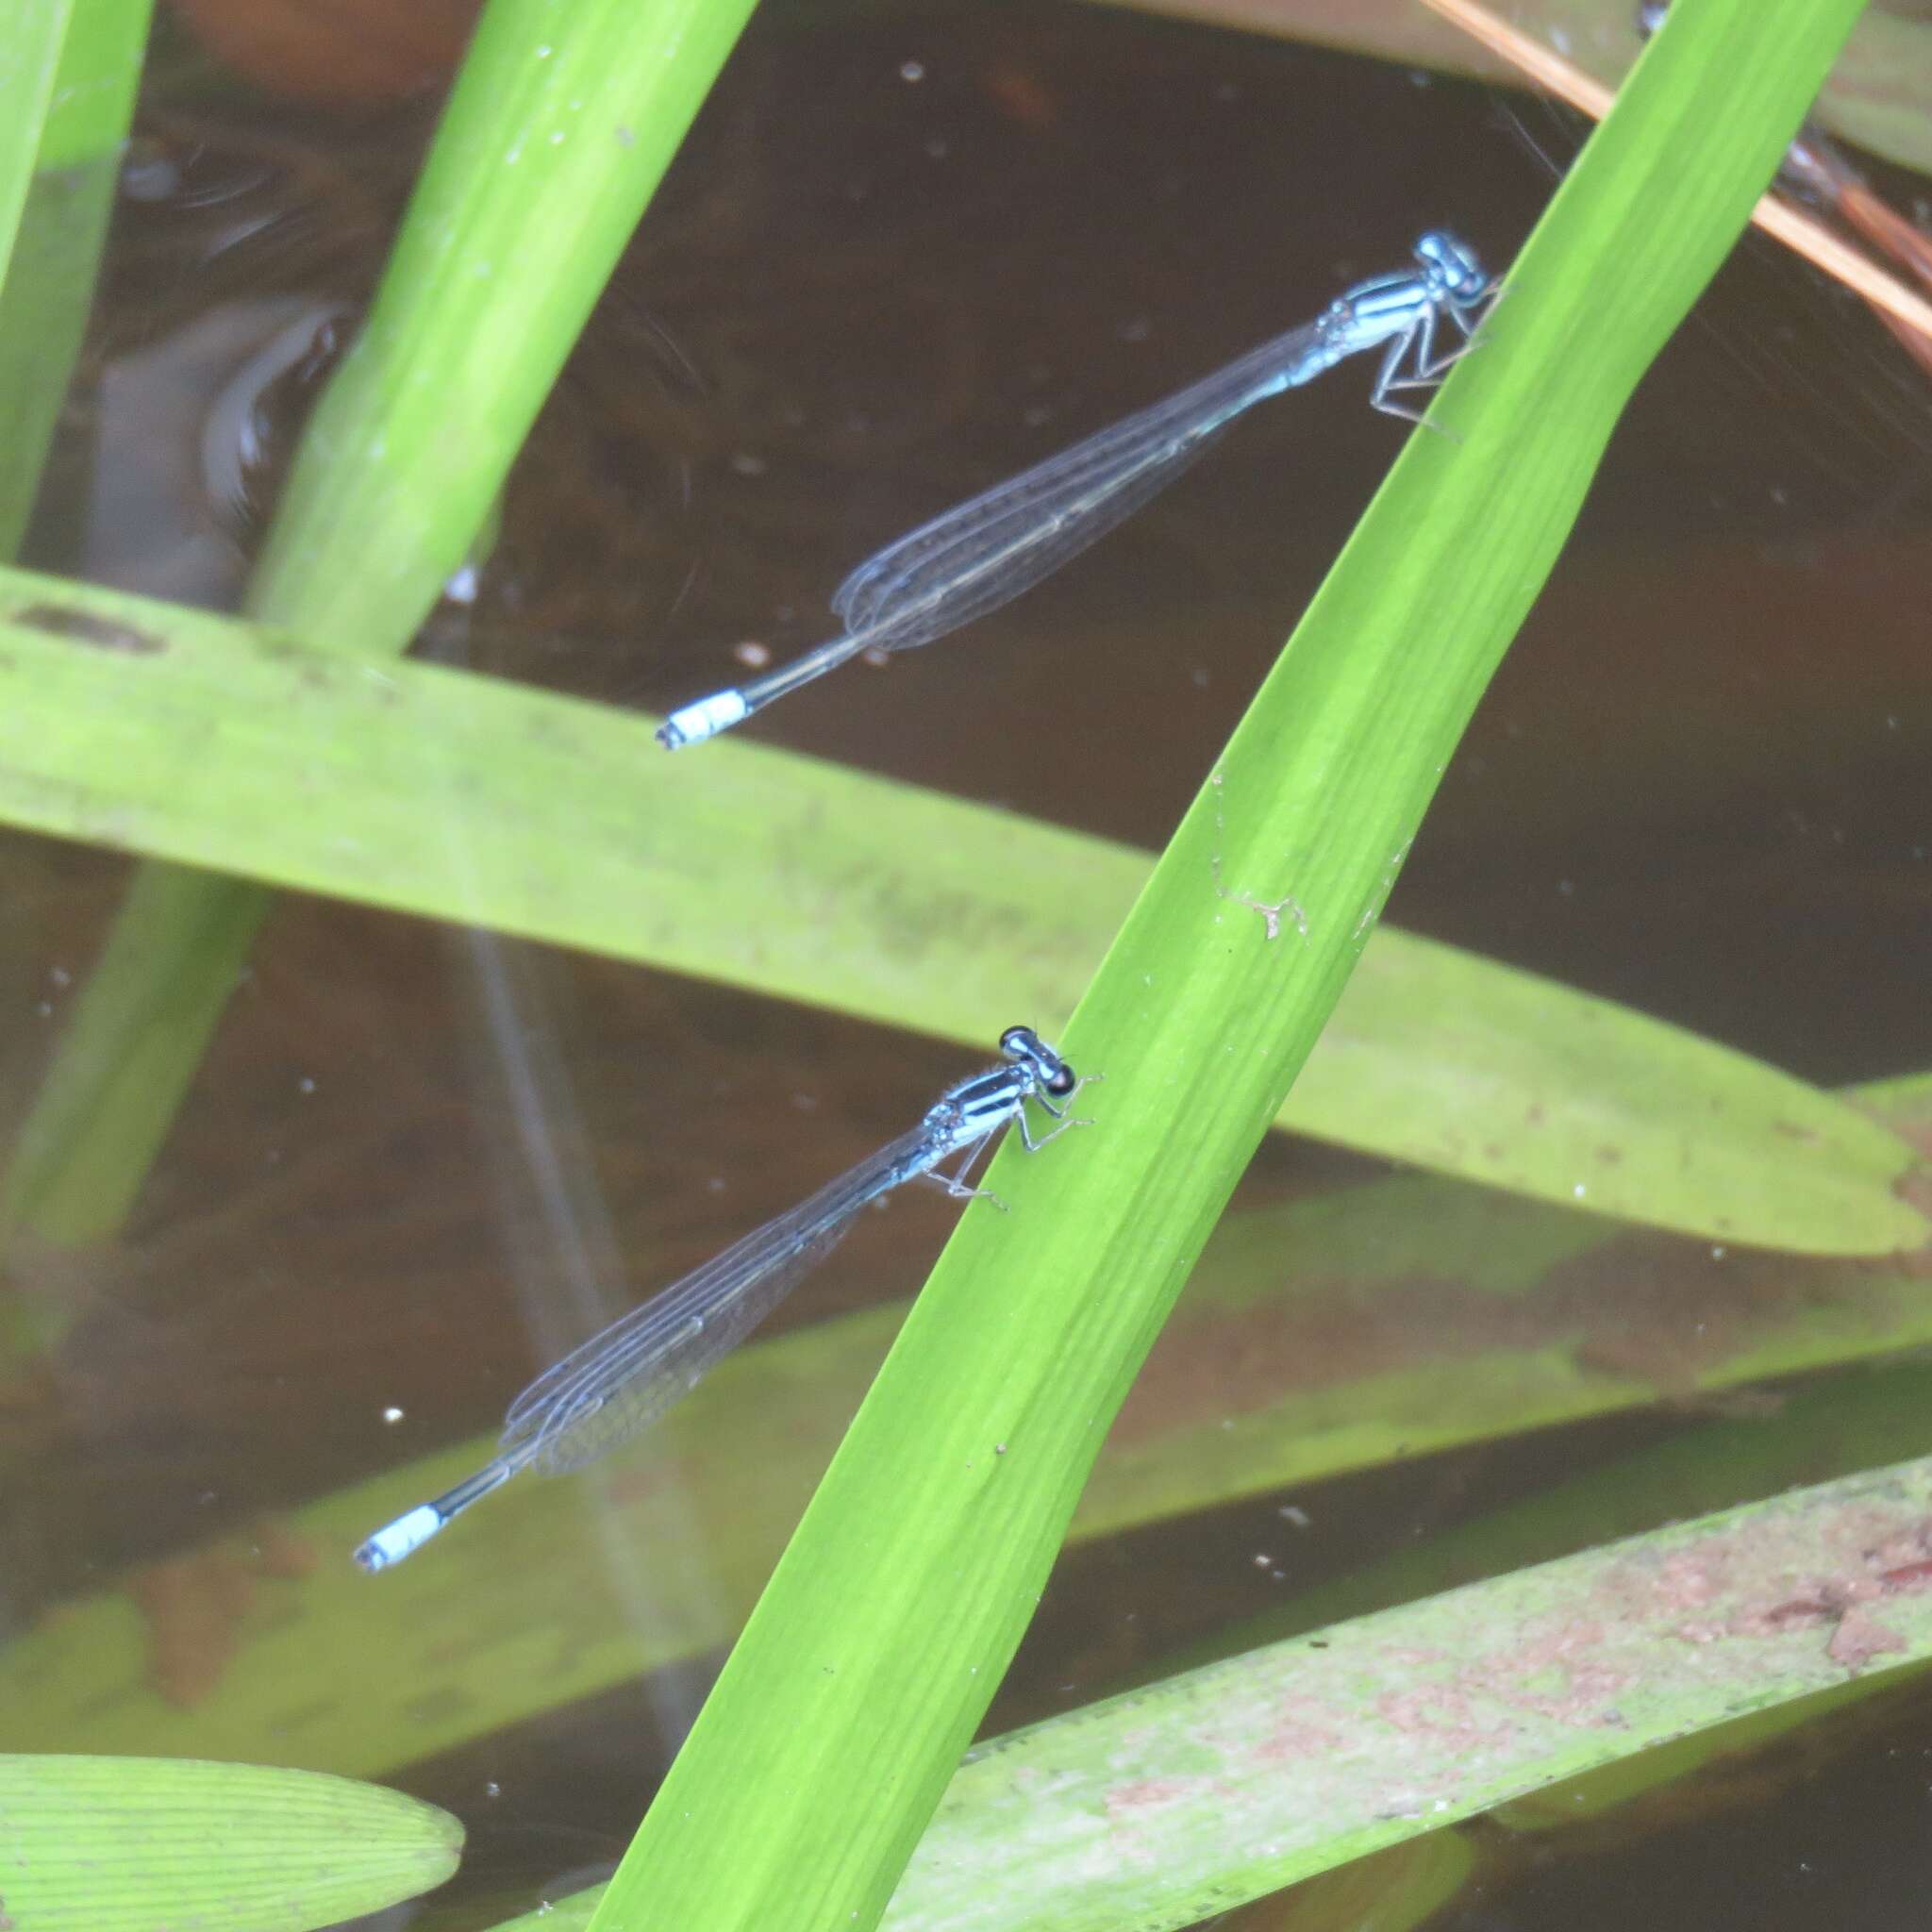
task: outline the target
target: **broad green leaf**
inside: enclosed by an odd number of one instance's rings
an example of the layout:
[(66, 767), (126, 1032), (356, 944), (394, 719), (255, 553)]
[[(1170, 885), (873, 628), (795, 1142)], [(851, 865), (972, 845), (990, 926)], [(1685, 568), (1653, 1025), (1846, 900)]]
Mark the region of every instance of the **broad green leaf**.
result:
[(0, 1756), (0, 1913), (12, 1932), (295, 1932), (372, 1913), (441, 1884), (456, 1870), (462, 1840), (461, 1825), (445, 1812), (391, 1790), (309, 1772), (179, 1758)]
[[(0, 818), (255, 879), (475, 924), (713, 978), (986, 1047), (1014, 1019), (1057, 1030), (1149, 872), (1142, 854), (1013, 815), (755, 746), (723, 743), (680, 761), (651, 742), (649, 720), (425, 664), (353, 658), (233, 621), (18, 572), (0, 572)], [(1881, 1253), (1919, 1244), (1925, 1224), (1894, 1191), (1913, 1152), (1860, 1111), (1730, 1050), (1601, 1000), (1388, 928), (1373, 940), (1278, 1124), (1436, 1171), (1714, 1239), (1811, 1252)], [(82, 1224), (117, 1174), (137, 1176), (172, 1114), (175, 1083), (155, 1060), (201, 1039), (227, 988), (174, 947), (186, 908), (239, 902), (238, 926), (251, 930), (253, 891), (165, 869), (149, 875), (123, 920), (127, 941), (95, 974), (86, 1000), (131, 1009), (104, 1025), (85, 1008), (74, 1036), (118, 1042), (96, 1059), (71, 1048), (40, 1107), (18, 1162), (8, 1213), (50, 1231)], [(1261, 917), (1211, 887), (1198, 911), (1216, 942), (1265, 935)], [(30, 1190), (35, 1176), (81, 1191), (70, 1210)], [(89, 1143), (107, 1152), (99, 1175), (70, 1150)], [(1276, 949), (1303, 943), (1284, 922)]]
[[(1255, 1650), (977, 1746), (958, 1768), (882, 1921), (893, 1932), (1166, 1932), (1517, 1799), (1615, 1767), (1641, 1768), (1644, 1755), (1753, 1716), (1843, 1697), (1847, 1685), (1932, 1658), (1932, 1593), (1925, 1582), (1932, 1460), (1920, 1460), (1686, 1523)], [(591, 1924), (595, 1892), (584, 1892), (508, 1923), (499, 1932)]]
[(1175, 1927), (1347, 1860), (1709, 1727), (1840, 1688), (1849, 1677), (1932, 1657), (1932, 1594), (1923, 1580), (1932, 1463), (1921, 1460), (1698, 1520), (1284, 1642), (1016, 1734), (969, 1755), (884, 1920), (896, 1932), (1111, 1932)]
[[(1213, 1658), (1260, 1646), (1632, 1534), (1648, 1525), (1756, 1501), (1832, 1474), (1932, 1454), (1932, 1366), (1908, 1357), (1858, 1374), (1808, 1381), (1776, 1396), (1774, 1424), (1761, 1412), (1711, 1421), (1685, 1435), (1650, 1445), (1514, 1505), (1433, 1535), (1424, 1545), (1398, 1552), (1291, 1598), (1280, 1610), (1216, 1633)], [(1614, 1808), (1689, 1773), (1719, 1754), (1746, 1751), (1817, 1715), (1824, 1705), (1814, 1699), (1776, 1707), (1619, 1763), (1556, 1792), (1512, 1803), (1506, 1815), (1512, 1829), (1557, 1829)], [(1825, 1702), (1830, 1707), (1865, 1698), (1890, 1679), (1859, 1675)], [(1163, 1659), (1167, 1674), (1208, 1659), (1182, 1655)]]
[[(1524, 249), (1480, 352), (1462, 358), (1432, 408), (1443, 434), (1413, 437), (1169, 844), (1064, 1032), (1071, 1062), (1108, 1074), (1089, 1105), (1095, 1124), (1031, 1160), (1008, 1139), (987, 1177), (1012, 1211), (970, 1207), (902, 1330), (594, 1916), (599, 1929), (653, 1920), (701, 1932), (875, 1925), (1026, 1625), (1103, 1437), (1236, 1182), (1330, 1013), (1472, 710), (1559, 552), (1630, 390), (1734, 242), (1858, 10), (1846, 0), (1680, 0)], [(1318, 1868), (1374, 1847), (1330, 1811), (1302, 1853)], [(1246, 908), (1291, 903), (1297, 918), (1263, 921)]]

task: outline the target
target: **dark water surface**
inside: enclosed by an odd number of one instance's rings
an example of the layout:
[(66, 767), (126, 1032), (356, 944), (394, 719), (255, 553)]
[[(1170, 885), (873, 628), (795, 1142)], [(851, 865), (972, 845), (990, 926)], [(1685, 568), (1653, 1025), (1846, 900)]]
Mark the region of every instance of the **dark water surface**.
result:
[[(1345, 283), (1404, 263), (1420, 229), (1445, 225), (1505, 263), (1551, 187), (1491, 92), (1345, 57), (1092, 8), (791, 12), (755, 20), (519, 466), (478, 604), (437, 617), (426, 648), (491, 672), (658, 710), (735, 677), (740, 639), (789, 655), (826, 635), (825, 598), (853, 563), (900, 530), (1310, 315)], [(493, 1425), (535, 1364), (904, 1127), (972, 1058), (822, 1013), (339, 906), (287, 900), (271, 924), (120, 1247), (27, 1273), (61, 1342), (12, 1390), (4, 1612), (18, 1636), (60, 1604), (120, 1592), (136, 1621), (113, 1664), (72, 1657), (75, 1705), (159, 1690), (191, 1726), (305, 1575), (348, 1561), (291, 1525), (294, 1508)], [(1932, 540), (1932, 408), (1876, 325), (1779, 256), (1747, 245), (1641, 390), (1570, 549), (1474, 723), (1389, 908), (1392, 921), (1674, 1019), (1825, 1084), (1905, 1074), (1932, 1063), (1932, 725), (1924, 595)], [(95, 331), (35, 536), (33, 560), (173, 597), (232, 604), (300, 416), (379, 269), (430, 115), (298, 113), (227, 86), (175, 44), (158, 60)], [(1365, 408), (1366, 365), (1264, 408), (1132, 525), (1016, 607), (936, 647), (825, 679), (753, 727), (771, 741), (1148, 847), (1166, 837), (1406, 433)], [(1487, 1842), (1491, 1878), (1439, 1920), (1461, 1932), (1607, 1924), (1902, 1926), (1927, 1881), (1925, 1697), (1902, 1690), (1876, 1722), (1762, 1755), (1744, 1777), (1577, 1841)], [(1086, 1702), (1279, 1606), (1285, 1596), (1696, 1423), (1663, 1412), (1287, 1491), (1071, 1551), (992, 1717), (994, 1729)], [(752, 1576), (738, 1531), (689, 1498), (645, 1567), (718, 1607), (682, 1664), (413, 1764), (371, 1766), (463, 1814), (473, 1852), (437, 1923), (482, 1923), (568, 1870), (613, 1857), (695, 1707)], [(8, 840), (8, 1119), (23, 1113), (128, 877), (99, 854)], [(797, 1325), (907, 1294), (921, 1281), (953, 1212), (937, 1195), (872, 1217), (783, 1319)], [(1371, 1165), (1276, 1137), (1237, 1207), (1374, 1179)], [(493, 1503), (449, 1536), (490, 1540)]]

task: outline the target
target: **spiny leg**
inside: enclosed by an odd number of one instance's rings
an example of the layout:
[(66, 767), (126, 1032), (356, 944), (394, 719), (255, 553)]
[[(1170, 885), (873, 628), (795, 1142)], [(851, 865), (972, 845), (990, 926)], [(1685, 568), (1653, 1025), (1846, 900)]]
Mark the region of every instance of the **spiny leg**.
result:
[(1432, 332), (1434, 310), (1425, 310), (1404, 331), (1393, 339), (1383, 355), (1371, 393), (1371, 406), (1379, 411), (1414, 423), (1423, 423), (1423, 415), (1418, 411), (1390, 400), (1392, 391), (1421, 388), (1433, 388), (1434, 384), (1414, 376), (1402, 376), (1397, 373), (1420, 339)]
[(1416, 358), (1415, 375), (1394, 384), (1397, 388), (1421, 383), (1437, 384), (1455, 364), (1481, 344), (1480, 328), (1500, 291), (1500, 287), (1488, 291), (1470, 307), (1479, 308), (1481, 312), (1472, 315), (1462, 304), (1447, 304), (1444, 310), (1461, 333), (1462, 340), (1439, 357), (1434, 354), (1433, 325), (1434, 313)]
[(1457, 361), (1482, 343), (1482, 329), (1506, 290), (1500, 276), (1469, 301), (1444, 303), (1443, 309), (1460, 331), (1463, 340), (1439, 358), (1432, 358), (1433, 342), (1427, 343), (1417, 360), (1417, 377), (1423, 380), (1439, 380)]
[(986, 1199), (1004, 1211), (1008, 1211), (1007, 1203), (992, 1191), (967, 1185), (964, 1177), (994, 1134), (991, 1131), (966, 1148), (954, 1173), (948, 1174), (936, 1166), (920, 1177), (941, 1187), (954, 1197), (961, 1200)]
[[(1438, 310), (1427, 309), (1408, 330), (1395, 340), (1382, 360), (1371, 398), (1372, 406), (1383, 412), (1431, 428), (1459, 442), (1460, 439), (1441, 425), (1428, 421), (1424, 413), (1389, 400), (1392, 391), (1434, 391), (1454, 364), (1481, 344), (1475, 327), (1456, 305), (1447, 305), (1447, 311), (1464, 333), (1464, 341), (1438, 356), (1434, 340)], [(1414, 373), (1405, 375), (1397, 373), (1412, 348), (1414, 352)]]

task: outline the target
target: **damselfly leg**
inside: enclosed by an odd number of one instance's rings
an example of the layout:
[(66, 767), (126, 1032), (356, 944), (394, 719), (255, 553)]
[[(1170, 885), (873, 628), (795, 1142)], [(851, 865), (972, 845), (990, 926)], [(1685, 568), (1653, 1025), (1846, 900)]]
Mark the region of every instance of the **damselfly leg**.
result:
[[(1497, 281), (1468, 304), (1446, 304), (1423, 310), (1408, 329), (1391, 342), (1380, 362), (1370, 400), (1373, 408), (1400, 419), (1450, 433), (1438, 425), (1427, 423), (1423, 412), (1389, 399), (1396, 391), (1433, 391), (1455, 364), (1481, 344), (1481, 329), (1502, 291)], [(1462, 333), (1462, 340), (1438, 356), (1436, 349), (1436, 329), (1439, 314), (1446, 314)], [(1412, 363), (1408, 374), (1402, 373), (1405, 360)]]

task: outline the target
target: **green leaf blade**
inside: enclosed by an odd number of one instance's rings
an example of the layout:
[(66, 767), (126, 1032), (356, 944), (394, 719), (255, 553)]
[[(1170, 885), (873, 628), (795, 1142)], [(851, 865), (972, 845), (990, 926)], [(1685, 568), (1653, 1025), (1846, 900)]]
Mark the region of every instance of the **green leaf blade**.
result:
[[(1932, 1462), (1924, 1459), (1707, 1516), (1307, 1633), (1162, 1680), (974, 1747), (959, 1766), (881, 1922), (895, 1932), (1170, 1932), (1394, 1846), (1426, 1844), (1447, 1825), (1536, 1795), (1539, 1822), (1564, 1811), (1569, 1780), (1586, 1801), (1647, 1787), (1646, 1764), (1679, 1772), (1726, 1726), (1766, 1712), (1787, 1724), (1891, 1671), (1932, 1661), (1932, 1595), (1915, 1574), (1932, 1488)], [(504, 1924), (497, 1932), (586, 1925), (608, 1890), (598, 1887)], [(1418, 1872), (1423, 1899), (1441, 1904), (1468, 1864), (1450, 1840), (1441, 1868)]]
[[(0, 570), (0, 820), (248, 878), (571, 945), (983, 1046), (1017, 1019), (1057, 1029), (1149, 874), (1145, 854), (995, 809), (749, 745), (706, 747), (704, 783), (651, 742), (652, 721), (431, 665), (310, 648), (274, 630), (25, 572)], [(1885, 1254), (1921, 1245), (1926, 1224), (1895, 1190), (1916, 1160), (1911, 1147), (1848, 1104), (1722, 1046), (1543, 979), (1385, 927), (1375, 932), (1277, 1124), (1364, 1151), (1574, 1207), (1705, 1237), (1809, 1253)], [(11, 1178), (11, 1207), (48, 1233), (83, 1234), (167, 1125), (180, 1070), (153, 1065), (139, 1041), (192, 1054), (226, 991), (208, 978), (175, 942), (178, 931), (219, 930), (227, 952), (244, 943), (265, 902), (235, 879), (192, 921), (193, 877), (162, 872), (144, 880), (87, 999), (154, 1005), (160, 1020), (76, 1027), (122, 1042), (94, 1071), (121, 1091), (104, 1108), (68, 1055), (73, 1098), (45, 1097)], [(1262, 918), (1234, 896), (1242, 878), (1208, 852), (1201, 919), (1218, 941), (1240, 943), (1266, 933)], [(104, 1111), (129, 1128), (95, 1163), (76, 1155)], [(146, 988), (144, 960), (169, 968)], [(1276, 951), (1300, 938), (1284, 921)]]
[[(967, 1756), (883, 1921), (897, 1932), (1167, 1932), (1371, 1852), (1749, 1714), (1839, 1690), (1852, 1675), (1932, 1659), (1932, 1591), (1882, 1579), (1908, 1568), (1932, 1501), (1932, 1463), (1920, 1461), (1680, 1524), (1249, 1653), (999, 1740)], [(1852, 1605), (1826, 1602), (1835, 1587), (1870, 1593), (1869, 1625)]]
[(1749, 1242), (1803, 1254), (1906, 1253), (1926, 1241), (1926, 1222), (1898, 1189), (1921, 1165), (1913, 1147), (1857, 1107), (1710, 1040), (1561, 984), (1407, 934), (1394, 946), (1385, 927), (1370, 944), (1281, 1114), (1283, 1124), (1366, 1151), (1528, 1196), (1723, 1242)]
[[(1414, 437), (1160, 859), (1061, 1041), (1074, 1063), (1108, 1075), (1090, 1108), (1098, 1124), (1029, 1163), (1008, 1141), (987, 1176), (1012, 1212), (968, 1210), (904, 1328), (592, 1921), (608, 1929), (654, 1917), (708, 1932), (874, 1925), (1024, 1628), (1102, 1438), (1225, 1201), (1328, 1016), (1479, 694), (1556, 558), (1630, 389), (1731, 245), (1858, 10), (1852, 0), (1681, 0), (1524, 251), (1486, 349), (1460, 361), (1434, 407), (1455, 438)], [(1226, 891), (1263, 906), (1296, 902), (1306, 929), (1224, 922)]]
[(302, 1932), (381, 1909), (443, 1882), (457, 1867), (462, 1827), (448, 1814), (393, 1791), (314, 1773), (192, 1760), (132, 1757), (0, 1757), (0, 1905), (13, 1932), (143, 1932), (191, 1924), (200, 1932)]

